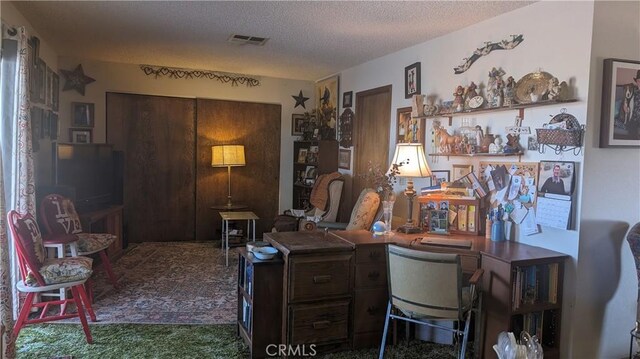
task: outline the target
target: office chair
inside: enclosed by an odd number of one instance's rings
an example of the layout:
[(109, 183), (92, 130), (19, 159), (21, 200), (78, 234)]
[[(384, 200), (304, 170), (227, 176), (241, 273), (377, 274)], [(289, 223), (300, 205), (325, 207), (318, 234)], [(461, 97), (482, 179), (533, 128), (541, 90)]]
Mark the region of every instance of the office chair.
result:
[[(394, 245), (387, 245), (389, 295), (390, 299), (388, 305), (382, 340), (380, 346), (379, 359), (383, 358), (390, 319), (397, 319), (421, 325), (426, 325), (449, 331), (458, 337), (457, 343), (461, 346), (457, 358), (464, 359), (467, 345), (471, 315), (472, 311), (476, 311), (476, 286), (482, 276), (483, 270), (478, 268), (469, 281), (470, 287), (463, 287), (462, 272), (460, 257), (456, 254), (435, 253), (405, 248)], [(433, 323), (435, 321), (457, 321), (457, 327), (451, 328)], [(391, 314), (392, 308), (398, 308), (398, 314)], [(461, 330), (463, 322), (465, 327)]]

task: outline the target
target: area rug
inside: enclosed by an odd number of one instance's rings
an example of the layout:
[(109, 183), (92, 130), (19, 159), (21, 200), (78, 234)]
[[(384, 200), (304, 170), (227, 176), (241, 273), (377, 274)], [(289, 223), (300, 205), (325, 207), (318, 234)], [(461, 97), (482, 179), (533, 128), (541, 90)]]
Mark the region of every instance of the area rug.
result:
[[(249, 358), (249, 352), (242, 340), (235, 336), (235, 325), (160, 325), (126, 324), (90, 325), (94, 342), (90, 345), (86, 343), (83, 331), (79, 325), (45, 324), (23, 328), (17, 342), (17, 355), (18, 359), (45, 358), (64, 356), (76, 358), (182, 358)], [(441, 359), (454, 358), (453, 347), (417, 341), (409, 341), (386, 347), (385, 358), (403, 359), (408, 358)], [(328, 359), (361, 359), (378, 358), (378, 349), (372, 348), (363, 350), (342, 352), (316, 357)]]
[[(122, 287), (115, 291), (102, 272), (95, 275), (94, 303), (93, 307), (100, 323), (193, 324), (228, 324), (236, 321), (237, 301), (236, 283), (237, 279), (237, 252), (232, 249), (229, 254), (229, 266), (225, 266), (224, 253), (218, 246), (219, 242), (150, 242), (131, 245), (125, 254), (112, 265)], [(78, 322), (77, 318), (71, 321)]]

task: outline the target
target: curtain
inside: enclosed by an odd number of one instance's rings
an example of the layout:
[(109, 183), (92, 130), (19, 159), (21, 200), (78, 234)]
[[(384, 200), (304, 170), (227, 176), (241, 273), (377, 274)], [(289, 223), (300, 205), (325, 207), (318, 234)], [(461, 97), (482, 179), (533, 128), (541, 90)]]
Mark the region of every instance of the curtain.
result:
[(13, 250), (7, 233), (6, 216), (7, 208), (15, 209), (22, 213), (36, 214), (35, 197), (34, 164), (31, 137), (29, 86), (30, 61), (31, 51), (29, 50), (27, 33), (24, 27), (12, 28), (2, 24), (2, 54), (0, 84), (0, 117), (2, 121), (0, 128), (0, 320), (5, 329), (2, 339), (4, 358), (15, 358), (15, 343), (11, 341), (14, 323), (14, 313), (17, 313), (17, 291), (13, 290), (17, 280), (14, 262)]

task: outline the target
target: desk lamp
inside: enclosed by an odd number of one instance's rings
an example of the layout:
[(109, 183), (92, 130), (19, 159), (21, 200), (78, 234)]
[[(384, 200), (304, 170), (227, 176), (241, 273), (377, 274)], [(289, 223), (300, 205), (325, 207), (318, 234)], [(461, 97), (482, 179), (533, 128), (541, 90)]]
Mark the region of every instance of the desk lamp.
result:
[(246, 165), (245, 159), (244, 146), (242, 145), (217, 145), (212, 147), (212, 167), (227, 167), (228, 171), (228, 196), (227, 207), (232, 207), (231, 192), (231, 167), (242, 166)]
[(399, 232), (406, 233), (420, 233), (420, 228), (414, 224), (412, 217), (413, 207), (413, 200), (416, 195), (416, 191), (414, 189), (413, 178), (417, 177), (421, 178), (431, 176), (431, 171), (427, 163), (423, 146), (421, 143), (400, 143), (396, 145), (395, 153), (392, 164), (398, 164), (404, 162), (400, 168), (400, 173), (396, 176), (401, 177), (407, 177), (407, 187), (404, 192), (408, 199), (409, 210), (407, 222), (396, 230)]

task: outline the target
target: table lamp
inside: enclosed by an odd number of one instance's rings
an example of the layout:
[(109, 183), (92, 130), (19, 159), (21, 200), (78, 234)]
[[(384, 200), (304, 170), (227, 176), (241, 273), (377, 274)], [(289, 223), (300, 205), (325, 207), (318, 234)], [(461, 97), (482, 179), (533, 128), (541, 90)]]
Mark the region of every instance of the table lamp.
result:
[(407, 177), (407, 187), (404, 192), (408, 199), (409, 210), (407, 222), (396, 230), (399, 232), (406, 233), (420, 233), (420, 228), (415, 225), (412, 217), (413, 207), (413, 200), (416, 195), (416, 191), (414, 189), (413, 178), (431, 177), (431, 171), (427, 163), (423, 146), (421, 143), (400, 143), (396, 145), (395, 153), (392, 164), (399, 164), (404, 162), (399, 169), (398, 177)]
[(242, 166), (246, 165), (245, 159), (244, 146), (242, 145), (217, 145), (212, 147), (212, 167), (227, 167), (228, 171), (228, 196), (227, 207), (232, 207), (231, 192), (231, 167)]

